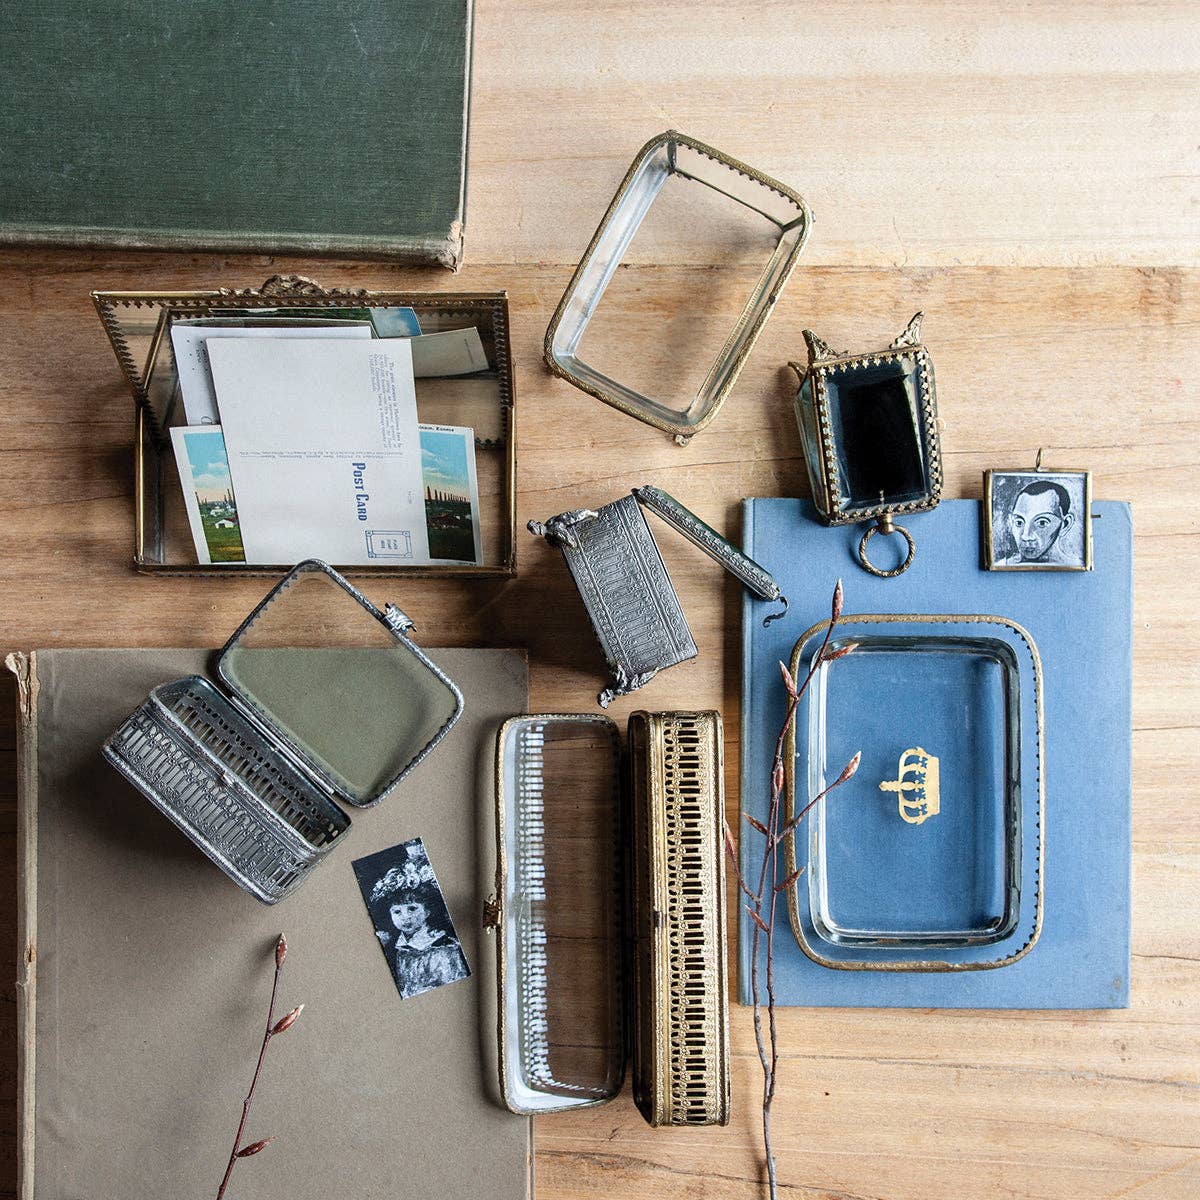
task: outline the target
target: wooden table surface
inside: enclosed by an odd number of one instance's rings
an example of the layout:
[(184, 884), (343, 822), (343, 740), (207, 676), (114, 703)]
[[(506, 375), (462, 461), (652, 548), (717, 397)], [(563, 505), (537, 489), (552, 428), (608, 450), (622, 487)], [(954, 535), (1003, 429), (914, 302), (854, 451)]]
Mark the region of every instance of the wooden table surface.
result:
[[(370, 264), (247, 256), (0, 250), (0, 647), (218, 645), (263, 591), (261, 581), (150, 579), (132, 573), (131, 404), (87, 297), (90, 289), (254, 285), (276, 271), (299, 271), (332, 285), (510, 291), (520, 424), (518, 521), (611, 500), (642, 481), (659, 482), (716, 527), (735, 533), (742, 496), (806, 494), (784, 365), (810, 325), (835, 345), (883, 344), (920, 308), (938, 373), (948, 496), (979, 497), (983, 468), (1046, 459), (1091, 467), (1096, 497), (1132, 500), (1136, 528), (1132, 1007), (1114, 1012), (783, 1011), (776, 1127), (783, 1195), (831, 1200), (1190, 1199), (1200, 1195), (1200, 826), (1200, 628), (1195, 620), (1200, 366), (1200, 9), (1194, 4), (833, 3), (478, 0), (467, 265), (459, 276)], [(670, 126), (706, 140), (801, 189), (817, 217), (810, 245), (730, 400), (713, 425), (684, 449), (551, 377), (540, 362), (541, 337), (570, 271), (636, 148)], [(666, 1195), (744, 1200), (759, 1194), (758, 1075), (748, 1010), (733, 1008), (735, 1122), (727, 1130), (651, 1131), (626, 1097), (602, 1109), (537, 1122), (537, 1182), (541, 1199)], [(373, 598), (400, 600), (431, 644), (527, 645), (537, 709), (589, 709), (603, 667), (557, 554), (522, 533), (515, 581), (368, 586)], [(712, 236), (711, 222), (683, 217), (636, 246), (616, 282), (622, 304), (604, 342), (662, 389), (679, 395), (730, 323), (754, 270)], [(632, 707), (721, 706), (726, 717), (729, 809), (736, 811), (739, 664), (736, 585), (679, 539), (664, 535), (662, 546), (702, 653), (613, 710), (619, 721)], [(15, 1185), (14, 994), (0, 987), (0, 1195)], [(13, 931), (14, 806), (10, 750), (0, 794), (0, 914)]]

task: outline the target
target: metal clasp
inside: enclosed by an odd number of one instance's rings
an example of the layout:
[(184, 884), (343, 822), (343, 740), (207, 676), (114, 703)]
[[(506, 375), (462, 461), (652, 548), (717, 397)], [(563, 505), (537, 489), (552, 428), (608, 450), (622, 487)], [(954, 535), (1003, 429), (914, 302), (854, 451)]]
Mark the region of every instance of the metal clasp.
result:
[[(876, 525), (869, 527), (861, 538), (858, 549), (858, 558), (864, 569), (878, 577), (889, 578), (903, 574), (911, 565), (915, 556), (915, 543), (909, 531), (903, 526), (895, 524), (891, 513), (884, 513), (877, 520)], [(867, 556), (867, 544), (877, 532), (885, 535), (898, 534), (904, 538), (907, 544), (907, 555), (901, 564), (889, 570), (882, 569), (873, 564)]]
[(386, 603), (383, 615), (383, 622), (396, 633), (404, 634), (416, 628), (414, 622), (400, 609), (392, 603)]

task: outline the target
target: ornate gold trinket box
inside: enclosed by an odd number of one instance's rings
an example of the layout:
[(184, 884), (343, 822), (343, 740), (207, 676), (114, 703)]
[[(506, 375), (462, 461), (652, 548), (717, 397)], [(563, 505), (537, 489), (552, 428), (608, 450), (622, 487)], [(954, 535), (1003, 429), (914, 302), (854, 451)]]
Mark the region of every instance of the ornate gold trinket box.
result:
[[(824, 522), (833, 525), (875, 521), (862, 537), (857, 555), (864, 569), (883, 577), (901, 574), (911, 563), (916, 549), (909, 531), (894, 522), (894, 516), (931, 509), (939, 502), (942, 488), (942, 469), (933, 368), (930, 357), (920, 338), (921, 312), (886, 349), (865, 353), (836, 351), (810, 330), (803, 331), (808, 353), (808, 364), (790, 363), (799, 379), (795, 408), (813, 500)], [(887, 570), (876, 567), (867, 556), (867, 543), (876, 532), (903, 536), (908, 554), (898, 566)]]
[(497, 736), (494, 848), (494, 890), (484, 920), (495, 936), (495, 1020), (499, 1098), (512, 1112), (535, 1114), (605, 1103), (619, 1093), (631, 1059), (634, 1101), (651, 1126), (725, 1124), (730, 1113), (723, 845), (722, 724), (717, 711), (632, 714), (624, 765), (618, 729), (608, 717), (579, 714), (518, 716), (504, 723)]

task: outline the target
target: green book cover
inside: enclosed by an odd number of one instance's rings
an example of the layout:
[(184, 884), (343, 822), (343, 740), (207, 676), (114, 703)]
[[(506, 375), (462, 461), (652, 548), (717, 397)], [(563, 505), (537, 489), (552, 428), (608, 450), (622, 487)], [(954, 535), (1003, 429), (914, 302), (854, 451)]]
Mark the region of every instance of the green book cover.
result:
[(171, 0), (62, 0), (56, 5), (14, 7), (0, 45), (0, 241), (274, 252), (349, 253), (460, 265), (463, 229), (473, 0), (255, 0), (198, 0), (184, 5)]

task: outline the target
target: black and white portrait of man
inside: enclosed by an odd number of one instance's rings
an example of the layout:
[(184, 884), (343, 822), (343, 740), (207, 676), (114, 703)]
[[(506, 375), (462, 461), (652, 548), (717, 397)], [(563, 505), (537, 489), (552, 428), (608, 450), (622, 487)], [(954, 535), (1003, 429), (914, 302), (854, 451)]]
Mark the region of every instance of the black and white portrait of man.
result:
[(1086, 471), (988, 471), (985, 476), (985, 496), (987, 527), (985, 566), (993, 570), (1049, 569), (1056, 570), (1086, 570), (1091, 568), (1090, 479)]

